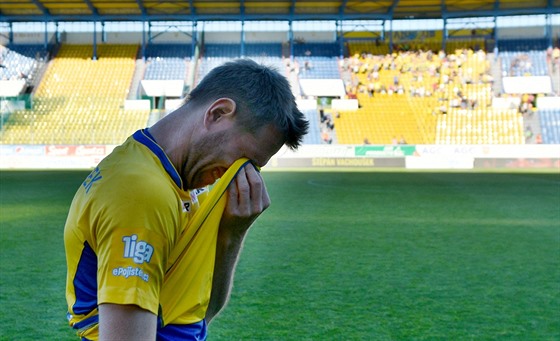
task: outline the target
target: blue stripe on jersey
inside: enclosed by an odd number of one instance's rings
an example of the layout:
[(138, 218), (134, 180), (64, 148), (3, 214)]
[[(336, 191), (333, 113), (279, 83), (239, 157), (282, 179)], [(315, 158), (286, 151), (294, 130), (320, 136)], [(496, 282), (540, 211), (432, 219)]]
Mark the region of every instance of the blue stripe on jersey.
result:
[(172, 324), (168, 325), (157, 331), (157, 341), (172, 341), (176, 340), (195, 341), (202, 341), (206, 340), (207, 336), (207, 325), (204, 319), (200, 322), (186, 325), (182, 325)]
[(182, 181), (177, 171), (163, 150), (156, 142), (152, 135), (149, 133), (148, 129), (142, 129), (137, 131), (133, 134), (133, 138), (137, 141), (145, 145), (157, 156), (164, 168), (179, 188), (183, 190)]
[(99, 315), (94, 315), (84, 320), (74, 324), (72, 327), (79, 330), (86, 329), (94, 325), (99, 323)]
[(87, 314), (97, 307), (97, 257), (95, 253), (88, 243), (84, 241), (84, 248), (82, 251), (73, 282), (76, 300), (72, 308), (74, 314)]

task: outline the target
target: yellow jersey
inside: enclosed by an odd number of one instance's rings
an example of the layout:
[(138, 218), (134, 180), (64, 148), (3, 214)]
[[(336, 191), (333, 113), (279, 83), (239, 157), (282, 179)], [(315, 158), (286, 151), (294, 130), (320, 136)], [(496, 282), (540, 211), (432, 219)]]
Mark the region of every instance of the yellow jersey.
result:
[[(191, 336), (204, 340), (206, 336), (206, 324), (204, 320), (210, 297), (219, 223), (225, 206), (225, 191), (233, 176), (213, 188), (186, 190), (179, 174), (163, 151), (146, 129), (136, 132), (101, 162), (82, 183), (72, 202), (65, 226), (64, 237), (67, 262), (66, 296), (69, 323), (83, 339), (94, 340), (98, 339), (98, 305), (105, 303), (134, 305), (158, 315), (158, 339), (170, 339)], [(205, 210), (199, 209), (208, 198)]]

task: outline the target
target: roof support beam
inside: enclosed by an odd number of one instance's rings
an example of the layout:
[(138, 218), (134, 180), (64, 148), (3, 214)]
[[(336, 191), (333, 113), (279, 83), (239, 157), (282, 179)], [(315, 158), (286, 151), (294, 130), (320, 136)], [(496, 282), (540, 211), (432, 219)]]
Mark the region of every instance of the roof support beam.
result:
[(42, 10), (41, 11), (45, 16), (49, 16), (50, 14), (50, 12), (48, 10), (40, 1), (36, 0), (32, 0), (32, 3), (40, 9), (38, 10)]
[(344, 57), (344, 36), (343, 23), (345, 10), (348, 2), (348, 0), (343, 0), (340, 7), (339, 8), (339, 14), (340, 18), (336, 23), (337, 31), (339, 46), (339, 55), (341, 59)]
[(348, 1), (349, 0), (343, 0), (339, 8), (339, 11), (338, 11), (341, 18), (341, 21), (344, 15), (345, 11)]
[(293, 21), (295, 14), (295, 8), (296, 0), (292, 0), (289, 10), (289, 16), (288, 20), (289, 24), (289, 30), (288, 34), (289, 36), (290, 56), (290, 60), (293, 61), (294, 57), (294, 42), (293, 25)]
[(497, 14), (499, 9), (499, 5), (500, 1), (499, 0), (495, 0), (494, 3), (494, 17), (493, 15), (494, 23), (494, 50), (493, 48), (494, 56), (495, 60), (497, 60), (499, 51), (498, 46), (498, 31), (497, 18)]
[(240, 0), (240, 6), (241, 26), (241, 33), (240, 31), (241, 38), (240, 51), (240, 55), (243, 59), (245, 56), (245, 27), (244, 29), (245, 23), (245, 5), (244, 0)]
[[(198, 19), (196, 9), (194, 5), (194, 1), (193, 0), (189, 0), (189, 4), (192, 21), (191, 34), (191, 54), (194, 58), (196, 54), (196, 50), (198, 43), (198, 36), (197, 23)], [(194, 79), (192, 83), (190, 84), (194, 83)]]
[(99, 14), (97, 8), (94, 7), (90, 0), (83, 0), (93, 15), (97, 16)]
[(550, 12), (546, 14), (546, 16), (545, 37), (547, 41), (549, 49), (553, 47), (553, 37), (552, 20), (551, 15), (553, 7), (553, 0), (548, 0), (547, 3), (547, 8)]
[(445, 0), (441, 0), (441, 10), (443, 22), (443, 34), (442, 45), (441, 47), (444, 52), (446, 49), (446, 45), (449, 33), (448, 34), (447, 21), (447, 8)]
[(393, 0), (393, 3), (388, 10), (387, 14), (389, 15), (389, 20), (393, 20), (395, 9), (398, 5), (400, 0)]
[(196, 14), (196, 9), (194, 5), (194, 1), (193, 0), (189, 0), (189, 5), (190, 11), (192, 18), (193, 21), (197, 21)]
[(136, 0), (136, 2), (138, 6), (142, 16), (145, 17), (147, 16), (147, 14), (145, 6), (143, 4), (143, 0)]

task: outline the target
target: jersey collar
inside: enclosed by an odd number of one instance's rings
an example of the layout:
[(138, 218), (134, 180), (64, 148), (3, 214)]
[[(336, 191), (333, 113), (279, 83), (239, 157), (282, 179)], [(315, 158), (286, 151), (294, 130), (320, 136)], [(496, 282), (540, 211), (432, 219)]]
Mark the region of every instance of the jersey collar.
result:
[(182, 180), (180, 176), (168, 157), (163, 150), (157, 143), (154, 138), (149, 132), (148, 128), (144, 129), (140, 129), (133, 134), (133, 138), (140, 143), (144, 145), (150, 149), (157, 157), (168, 174), (179, 188), (183, 189), (183, 185)]

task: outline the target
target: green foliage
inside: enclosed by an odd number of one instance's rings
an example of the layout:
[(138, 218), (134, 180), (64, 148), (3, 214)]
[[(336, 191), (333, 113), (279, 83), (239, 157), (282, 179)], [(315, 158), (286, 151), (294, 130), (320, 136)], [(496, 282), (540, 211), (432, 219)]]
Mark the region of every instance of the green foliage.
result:
[[(230, 304), (210, 326), (210, 340), (550, 340), (560, 338), (560, 174), (496, 173), (365, 172), (347, 173), (310, 172), (264, 172), (273, 205), (251, 229), (240, 260)], [(73, 333), (66, 324), (64, 295), (65, 267), (62, 233), (68, 207), (75, 191), (88, 172), (0, 172), (0, 266), (0, 339), (74, 340)]]

